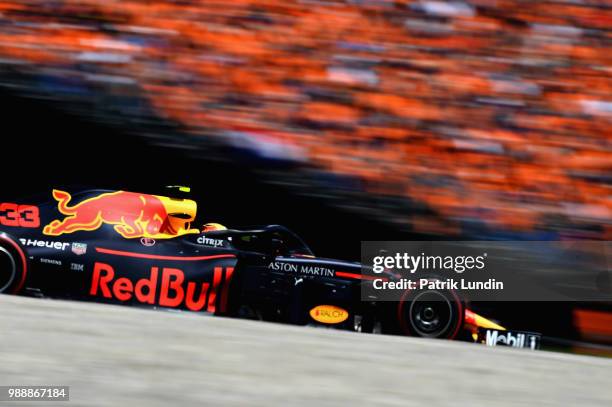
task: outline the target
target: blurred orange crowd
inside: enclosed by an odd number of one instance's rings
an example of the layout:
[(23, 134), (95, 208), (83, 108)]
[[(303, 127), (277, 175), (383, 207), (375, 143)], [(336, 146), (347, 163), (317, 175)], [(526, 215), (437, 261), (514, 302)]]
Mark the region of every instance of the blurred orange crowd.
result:
[(147, 98), (159, 116), (181, 123), (193, 134), (214, 131), (217, 137), (272, 144), (306, 166), (356, 180), (364, 192), (382, 196), (403, 197), (427, 205), (446, 222), (405, 214), (415, 231), (452, 234), (461, 222), (480, 222), (493, 229), (538, 230), (597, 225), (595, 238), (610, 238), (612, 219), (612, 7), (608, 1), (557, 1), (494, 0), (448, 1), (326, 0), (138, 1), (130, 0), (0, 1), (0, 63), (29, 63), (29, 68), (59, 76), (77, 77), (95, 87), (119, 93), (135, 88)]

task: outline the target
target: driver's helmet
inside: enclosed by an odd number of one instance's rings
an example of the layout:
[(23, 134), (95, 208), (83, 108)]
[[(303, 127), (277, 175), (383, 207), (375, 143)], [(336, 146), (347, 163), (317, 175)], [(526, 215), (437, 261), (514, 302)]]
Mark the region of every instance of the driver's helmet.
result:
[(218, 223), (206, 223), (206, 224), (202, 226), (202, 228), (201, 232), (210, 232), (214, 231), (227, 230), (227, 227)]

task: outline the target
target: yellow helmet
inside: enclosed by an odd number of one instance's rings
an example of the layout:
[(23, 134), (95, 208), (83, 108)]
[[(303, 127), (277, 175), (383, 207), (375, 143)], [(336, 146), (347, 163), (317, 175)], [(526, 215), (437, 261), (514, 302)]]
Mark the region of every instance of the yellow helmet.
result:
[(223, 230), (227, 230), (227, 227), (218, 223), (208, 223), (204, 225), (203, 226), (201, 232), (209, 232)]

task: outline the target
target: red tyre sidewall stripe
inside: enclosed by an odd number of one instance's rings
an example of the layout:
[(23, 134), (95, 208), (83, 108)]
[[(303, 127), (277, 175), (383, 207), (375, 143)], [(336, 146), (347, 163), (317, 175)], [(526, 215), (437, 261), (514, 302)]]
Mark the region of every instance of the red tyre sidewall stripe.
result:
[(406, 303), (405, 298), (409, 295), (411, 291), (410, 289), (406, 289), (402, 295), (398, 304), (397, 311), (397, 316), (400, 326), (401, 331), (405, 334), (411, 336), (412, 336), (412, 333), (406, 324), (404, 318), (403, 319), (404, 304)]
[(28, 271), (27, 266), (27, 262), (25, 254), (22, 249), (15, 241), (11, 239), (6, 236), (0, 236), (0, 240), (6, 241), (12, 246), (13, 246), (18, 253), (21, 258), (22, 264), (22, 276), (18, 286), (13, 290), (13, 294), (18, 294), (23, 287), (25, 283), (26, 277)]

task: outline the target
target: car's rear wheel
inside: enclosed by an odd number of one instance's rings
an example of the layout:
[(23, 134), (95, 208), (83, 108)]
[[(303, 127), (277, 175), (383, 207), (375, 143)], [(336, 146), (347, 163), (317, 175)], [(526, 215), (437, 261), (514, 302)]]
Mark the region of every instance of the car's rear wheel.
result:
[(23, 287), (25, 279), (26, 265), (25, 255), (19, 246), (11, 240), (0, 235), (0, 293), (10, 293), (15, 294), (19, 292)]
[(0, 246), (0, 293), (6, 292), (13, 284), (17, 276), (17, 265), (13, 257), (8, 250)]

